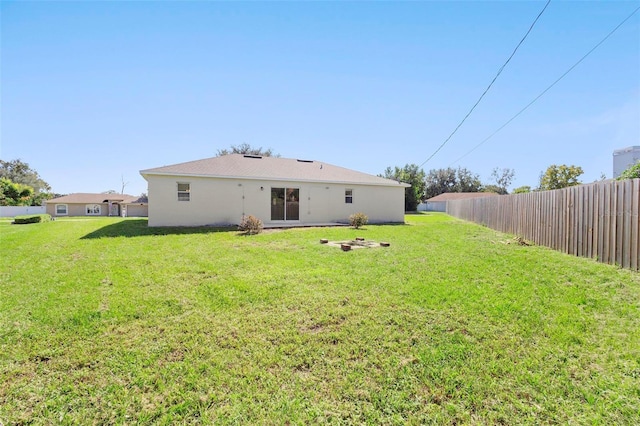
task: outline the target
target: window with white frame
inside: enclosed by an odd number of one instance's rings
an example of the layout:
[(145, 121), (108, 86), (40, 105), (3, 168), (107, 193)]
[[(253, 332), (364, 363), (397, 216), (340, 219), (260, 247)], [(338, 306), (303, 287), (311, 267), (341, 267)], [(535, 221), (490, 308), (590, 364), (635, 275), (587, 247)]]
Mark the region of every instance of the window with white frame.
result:
[(190, 183), (182, 183), (178, 182), (177, 185), (177, 189), (178, 201), (190, 201)]
[(68, 205), (66, 204), (56, 204), (55, 208), (56, 214), (57, 215), (67, 215), (68, 213)]
[(345, 203), (351, 204), (352, 202), (353, 204), (353, 190), (351, 189), (345, 189)]
[(90, 205), (86, 205), (86, 214), (89, 215), (100, 215), (101, 213), (101, 205), (97, 204), (88, 204)]

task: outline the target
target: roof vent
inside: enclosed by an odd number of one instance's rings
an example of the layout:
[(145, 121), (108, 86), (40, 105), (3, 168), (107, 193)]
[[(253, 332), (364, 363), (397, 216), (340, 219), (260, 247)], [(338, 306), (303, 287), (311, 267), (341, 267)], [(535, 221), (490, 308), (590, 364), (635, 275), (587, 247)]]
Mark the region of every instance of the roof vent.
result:
[(313, 160), (307, 160), (297, 159), (298, 162), (309, 163), (313, 163)]
[(262, 159), (262, 156), (257, 155), (253, 155), (245, 154), (244, 157), (245, 158)]

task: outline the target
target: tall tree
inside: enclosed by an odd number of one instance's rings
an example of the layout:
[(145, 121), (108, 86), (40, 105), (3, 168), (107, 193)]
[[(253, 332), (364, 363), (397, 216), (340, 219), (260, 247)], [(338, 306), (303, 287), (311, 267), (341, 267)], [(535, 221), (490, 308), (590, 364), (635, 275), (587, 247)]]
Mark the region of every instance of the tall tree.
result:
[(239, 145), (233, 145), (228, 149), (224, 149), (218, 150), (216, 156), (220, 156), (232, 154), (240, 154), (253, 155), (267, 157), (280, 157), (280, 154), (274, 154), (271, 148), (265, 149), (261, 147), (255, 148), (250, 145), (246, 143), (243, 143)]
[(30, 168), (29, 164), (18, 159), (10, 161), (0, 160), (0, 178), (6, 178), (16, 184), (26, 185), (32, 189), (30, 201), (27, 205), (41, 205), (43, 200), (51, 198), (51, 188), (49, 184), (42, 179), (36, 171)]
[(447, 192), (480, 192), (482, 189), (482, 184), (478, 175), (465, 168), (461, 168), (455, 169), (451, 168), (441, 169), (431, 169), (426, 177), (425, 200)]
[(415, 164), (408, 164), (401, 168), (396, 166), (392, 169), (391, 167), (387, 167), (382, 177), (410, 184), (412, 186), (405, 189), (405, 211), (416, 211), (418, 204), (424, 199), (425, 181), (425, 172)]
[(500, 169), (497, 167), (492, 170), (491, 176), (497, 187), (500, 189), (499, 194), (508, 194), (508, 188), (511, 184), (515, 175), (515, 170), (507, 168)]
[(2, 177), (0, 180), (0, 205), (5, 206), (26, 206), (30, 205), (31, 198), (33, 194), (33, 189), (29, 186), (13, 182), (10, 179)]
[(456, 192), (480, 192), (483, 186), (480, 180), (479, 175), (472, 172), (465, 168), (459, 167), (456, 172), (456, 177), (457, 181), (455, 186)]
[(426, 177), (425, 188), (425, 200), (447, 192), (456, 192), (455, 188), (457, 183), (456, 174), (456, 170), (452, 168), (448, 168), (444, 169), (434, 169), (430, 170)]
[(577, 178), (584, 173), (582, 167), (571, 165), (572, 166), (562, 165), (552, 165), (547, 168), (547, 170), (541, 175), (539, 189), (542, 190), (551, 190), (564, 188), (581, 184), (581, 182)]

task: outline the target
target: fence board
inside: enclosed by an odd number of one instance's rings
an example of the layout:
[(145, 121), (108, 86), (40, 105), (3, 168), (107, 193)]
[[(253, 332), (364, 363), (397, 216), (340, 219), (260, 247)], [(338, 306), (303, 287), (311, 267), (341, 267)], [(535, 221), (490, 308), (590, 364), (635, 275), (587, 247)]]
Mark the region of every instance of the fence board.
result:
[(622, 231), (622, 266), (625, 268), (630, 268), (631, 262), (631, 238), (626, 238), (626, 234), (631, 231), (631, 205), (632, 199), (631, 188), (632, 180), (627, 180), (622, 182), (623, 190), (624, 194), (622, 216), (623, 223), (624, 225)]
[(616, 183), (616, 206), (615, 210), (616, 220), (615, 247), (615, 254), (616, 264), (622, 266), (623, 262), (623, 244), (622, 246), (624, 224), (623, 215), (624, 186), (620, 183)]
[(574, 194), (577, 198), (576, 202), (577, 208), (575, 212), (576, 220), (576, 248), (575, 253), (577, 256), (584, 257), (584, 252), (583, 248), (585, 243), (584, 232), (585, 227), (584, 222), (584, 186), (575, 187)]
[(593, 213), (595, 209), (596, 201), (594, 194), (594, 185), (589, 185), (587, 188), (587, 204), (585, 207), (585, 211), (587, 215), (587, 251), (585, 257), (593, 258)]
[(632, 223), (631, 230), (631, 263), (630, 268), (636, 270), (640, 270), (640, 202), (640, 179), (634, 179), (632, 182), (632, 195), (631, 218)]
[(595, 186), (597, 194), (598, 203), (597, 226), (597, 260), (603, 263), (603, 250), (604, 228), (604, 188), (599, 185)]
[(611, 204), (612, 202), (611, 187), (612, 186), (608, 185), (603, 188), (605, 193), (604, 198), (604, 226), (603, 249), (603, 262), (608, 263), (610, 262), (610, 237), (612, 225)]

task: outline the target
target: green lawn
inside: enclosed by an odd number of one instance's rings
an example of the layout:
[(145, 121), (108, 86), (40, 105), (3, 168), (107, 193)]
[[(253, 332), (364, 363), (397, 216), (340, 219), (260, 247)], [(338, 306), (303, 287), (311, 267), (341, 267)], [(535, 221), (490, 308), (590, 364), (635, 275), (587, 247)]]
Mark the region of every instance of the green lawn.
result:
[[(640, 424), (640, 274), (561, 254), (542, 247), (519, 245), (512, 237), (440, 214), (407, 215), (407, 225), (272, 230), (252, 237), (222, 229), (149, 229), (143, 219), (70, 219), (40, 224), (16, 225), (0, 220), (0, 424), (185, 423), (249, 424), (369, 423), (374, 424)], [(364, 248), (345, 252), (319, 243), (319, 239), (348, 240), (357, 236), (392, 243), (389, 248)]]

